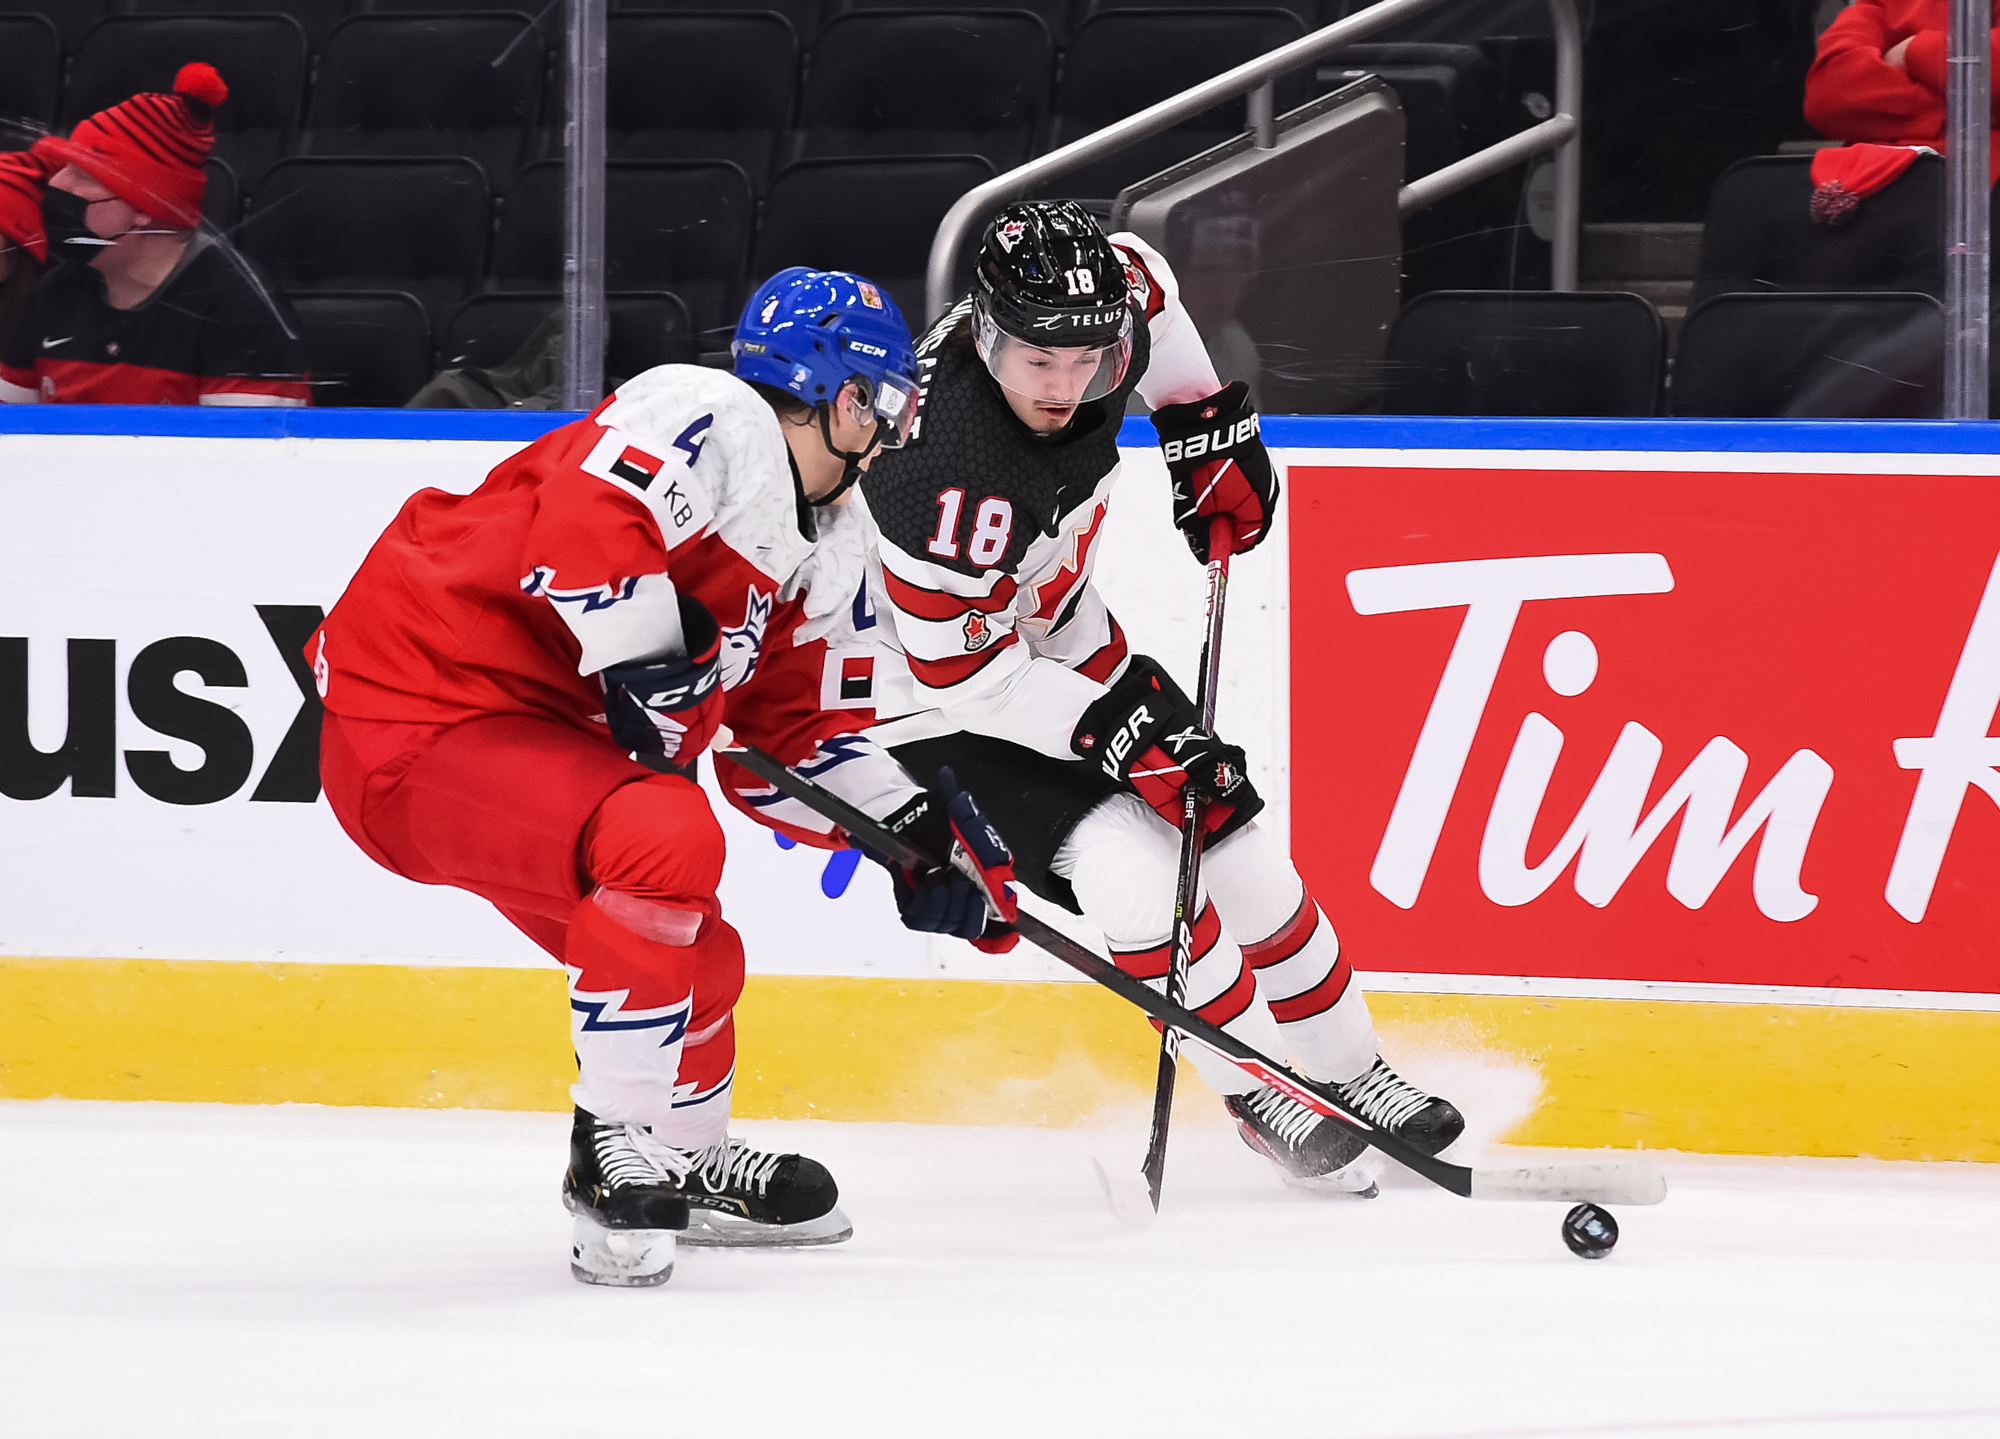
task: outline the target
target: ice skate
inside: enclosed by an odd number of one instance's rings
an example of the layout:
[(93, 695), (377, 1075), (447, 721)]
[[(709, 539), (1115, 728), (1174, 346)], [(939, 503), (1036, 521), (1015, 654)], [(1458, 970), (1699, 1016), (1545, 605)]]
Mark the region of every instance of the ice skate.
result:
[(1366, 1158), (1368, 1145), (1346, 1124), (1326, 1118), (1274, 1088), (1265, 1085), (1248, 1094), (1225, 1096), (1225, 1103), (1247, 1145), (1270, 1160), (1291, 1186), (1328, 1194), (1372, 1199), (1379, 1192)]
[(676, 1151), (687, 1167), (679, 1189), (689, 1207), (689, 1219), (681, 1241), (691, 1246), (738, 1247), (812, 1246), (841, 1242), (852, 1236), (852, 1224), (837, 1205), (838, 1188), (828, 1170), (816, 1161), (800, 1155), (764, 1153), (737, 1139), (728, 1139), (700, 1151)]
[(1425, 1154), (1435, 1156), (1461, 1136), (1465, 1126), (1462, 1114), (1450, 1102), (1429, 1094), (1401, 1078), (1379, 1055), (1370, 1069), (1357, 1079), (1333, 1087), (1354, 1112), (1397, 1135)]
[(582, 1283), (639, 1288), (666, 1283), (672, 1274), (677, 1234), (689, 1225), (689, 1206), (680, 1186), (688, 1171), (685, 1153), (659, 1143), (643, 1125), (601, 1121), (580, 1108), (575, 1111), (571, 1139), (571, 1155), (563, 1186), (564, 1205), (575, 1216), (571, 1252), (571, 1274)]

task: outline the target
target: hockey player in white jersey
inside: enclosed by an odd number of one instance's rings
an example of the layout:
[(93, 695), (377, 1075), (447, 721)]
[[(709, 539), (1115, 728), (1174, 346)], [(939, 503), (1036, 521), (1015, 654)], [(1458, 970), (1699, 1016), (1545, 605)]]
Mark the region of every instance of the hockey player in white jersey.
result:
[[(1013, 846), (1016, 876), (1038, 895), (1091, 918), (1127, 973), (1165, 983), (1185, 786), (1207, 798), (1207, 844), (1187, 992), (1191, 1008), (1267, 1054), (1287, 1054), (1308, 1076), (1337, 1085), (1351, 1107), (1433, 1154), (1463, 1130), (1456, 1107), (1407, 1083), (1382, 1060), (1367, 1006), (1334, 931), (1276, 839), (1254, 821), (1263, 804), (1244, 775), (1242, 750), (1201, 729), (1198, 711), (1155, 661), (1133, 654), (1093, 582), (1094, 546), (1118, 476), (1117, 432), (1133, 390), (1152, 408), (1172, 479), (1176, 522), (1205, 561), (1211, 516), (1232, 517), (1235, 553), (1251, 549), (1268, 534), (1278, 489), (1243, 382), (1222, 385), (1162, 257), (1130, 233), (1108, 239), (1074, 202), (1027, 201), (1005, 207), (985, 230), (973, 289), (918, 344), (920, 407), (909, 443), (877, 460), (864, 485), (878, 533), (882, 598), (911, 679), (905, 698), (878, 683), (876, 737), (920, 779), (950, 766)], [(1339, 1192), (1371, 1190), (1358, 1137), (1194, 1046), (1185, 1051), (1228, 1106), (1245, 1140), (1295, 1182)]]

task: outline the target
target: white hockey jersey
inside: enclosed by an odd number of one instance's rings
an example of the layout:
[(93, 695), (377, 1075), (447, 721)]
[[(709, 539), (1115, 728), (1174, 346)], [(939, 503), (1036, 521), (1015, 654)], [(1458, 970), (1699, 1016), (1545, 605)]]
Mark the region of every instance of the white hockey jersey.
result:
[(1082, 407), (1060, 436), (1038, 436), (1016, 419), (970, 343), (970, 299), (962, 301), (918, 343), (920, 403), (912, 441), (876, 459), (864, 484), (876, 530), (871, 592), (884, 619), (881, 642), (901, 651), (907, 667), (878, 666), (875, 739), (888, 746), (963, 730), (1004, 739), (1055, 757), (1074, 758), (1069, 739), (1082, 713), (1121, 671), (1128, 654), (1123, 633), (1093, 583), (1096, 541), (1119, 474), (1117, 435), (1131, 391), (1153, 407), (1204, 398), (1222, 387), (1165, 260), (1133, 234), (1110, 237), (1125, 262), (1136, 320), (1131, 368), (1120, 390)]

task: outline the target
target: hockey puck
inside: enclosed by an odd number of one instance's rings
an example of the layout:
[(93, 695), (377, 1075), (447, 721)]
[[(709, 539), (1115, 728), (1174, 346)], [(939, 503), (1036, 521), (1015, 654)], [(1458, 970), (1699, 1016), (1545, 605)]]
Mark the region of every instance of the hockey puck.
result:
[(1562, 1238), (1571, 1252), (1586, 1259), (1598, 1259), (1607, 1255), (1617, 1243), (1619, 1236), (1618, 1226), (1610, 1213), (1596, 1204), (1586, 1202), (1578, 1204), (1569, 1210), (1562, 1223)]

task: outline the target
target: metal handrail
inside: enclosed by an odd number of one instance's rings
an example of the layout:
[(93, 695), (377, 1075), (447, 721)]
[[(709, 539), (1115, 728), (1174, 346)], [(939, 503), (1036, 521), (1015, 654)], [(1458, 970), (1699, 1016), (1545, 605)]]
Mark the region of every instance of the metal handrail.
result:
[[(1035, 159), (969, 190), (948, 210), (936, 233), (927, 264), (925, 296), (929, 322), (938, 319), (953, 301), (955, 262), (975, 223), (995, 205), (1170, 128), (1221, 103), (1268, 88), (1281, 75), (1304, 66), (1388, 26), (1440, 4), (1444, 0), (1380, 0), (1376, 4)], [(1549, 119), (1401, 188), (1398, 213), (1406, 215), (1539, 153), (1557, 149), (1555, 227), (1552, 245), (1552, 290), (1576, 289), (1580, 200), (1580, 120), (1582, 81), (1582, 37), (1573, 0), (1547, 0), (1553, 21), (1557, 53), (1555, 112)], [(1252, 100), (1252, 122), (1260, 147), (1268, 149), (1271, 127), (1269, 99), (1259, 96)]]

